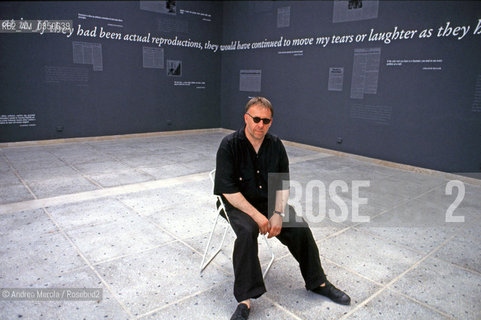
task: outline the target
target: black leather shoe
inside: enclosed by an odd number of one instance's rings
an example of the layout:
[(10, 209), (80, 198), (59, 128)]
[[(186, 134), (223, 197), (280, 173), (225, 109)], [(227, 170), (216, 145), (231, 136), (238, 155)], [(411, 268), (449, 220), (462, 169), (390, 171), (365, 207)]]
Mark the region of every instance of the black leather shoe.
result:
[(345, 293), (337, 288), (328, 281), (326, 281), (324, 287), (320, 287), (310, 290), (316, 293), (327, 297), (333, 301), (334, 302), (344, 305), (349, 305), (351, 300), (349, 296)]
[(250, 310), (246, 304), (244, 303), (240, 303), (237, 307), (235, 311), (231, 317), (230, 320), (247, 320), (250, 312)]

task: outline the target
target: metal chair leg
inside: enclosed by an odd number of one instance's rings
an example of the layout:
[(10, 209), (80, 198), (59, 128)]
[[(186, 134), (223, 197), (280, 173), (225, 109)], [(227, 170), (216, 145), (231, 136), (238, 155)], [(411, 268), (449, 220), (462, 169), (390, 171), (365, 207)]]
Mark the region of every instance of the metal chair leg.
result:
[(228, 230), (230, 226), (227, 224), (225, 228), (223, 236), (218, 248), (208, 260), (206, 262), (207, 253), (208, 253), (211, 242), (220, 215), (217, 211), (217, 216), (215, 220), (214, 225), (210, 234), (209, 237), (205, 250), (202, 261), (200, 266), (200, 270), (201, 274), (202, 272), (210, 263), (222, 249), (223, 244)]
[(270, 253), (271, 257), (270, 261), (265, 270), (263, 274), (263, 278), (264, 280), (271, 267), (275, 259), (275, 256), (272, 247), (269, 243), (267, 238), (266, 235), (263, 235), (263, 237), (268, 248)]

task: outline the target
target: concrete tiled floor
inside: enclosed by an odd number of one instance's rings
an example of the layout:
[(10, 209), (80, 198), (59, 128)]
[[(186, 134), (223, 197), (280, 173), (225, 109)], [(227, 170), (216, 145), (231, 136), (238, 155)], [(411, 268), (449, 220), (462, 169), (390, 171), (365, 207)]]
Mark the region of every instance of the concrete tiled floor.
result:
[[(233, 274), (230, 259), (234, 237), (232, 230), (227, 235), (225, 248), (203, 273), (199, 275), (199, 267), (215, 214), (208, 171), (214, 167), (217, 147), (226, 131), (207, 130), (202, 132), (92, 140), (65, 143), (3, 146), (0, 150), (0, 288), (103, 288), (102, 301), (13, 301), (0, 298), (0, 319), (228, 319), (236, 306), (232, 293)], [(253, 302), (252, 319), (481, 319), (481, 279), (481, 182), (438, 173), (421, 173), (401, 167), (384, 166), (374, 162), (295, 144), (286, 144), (291, 163), (291, 178), (296, 182), (300, 198), (294, 201), (298, 214), (311, 207), (312, 230), (319, 247), (323, 266), (331, 281), (352, 295), (352, 306), (339, 306), (306, 290), (296, 262), (277, 240), (270, 240), (277, 258), (266, 279), (267, 294)], [(446, 213), (460, 191), (447, 195), (446, 186), (451, 179), (462, 179), (465, 195), (454, 211), (454, 216), (464, 216), (465, 223), (445, 223)], [(359, 189), (359, 198), (368, 198), (368, 204), (353, 199), (355, 180), (369, 181), (369, 185)], [(265, 244), (260, 242), (260, 262), (265, 267), (270, 258)], [(366, 224), (353, 221), (353, 209), (358, 206), (360, 215), (371, 219)], [(329, 187), (338, 180), (345, 182), (345, 189), (341, 186), (334, 190), (338, 198), (329, 193)], [(342, 219), (342, 206), (347, 210), (347, 219)], [(222, 231), (219, 227), (213, 239), (218, 240)], [(308, 185), (317, 180), (309, 196)], [(323, 207), (327, 218), (320, 220)]]

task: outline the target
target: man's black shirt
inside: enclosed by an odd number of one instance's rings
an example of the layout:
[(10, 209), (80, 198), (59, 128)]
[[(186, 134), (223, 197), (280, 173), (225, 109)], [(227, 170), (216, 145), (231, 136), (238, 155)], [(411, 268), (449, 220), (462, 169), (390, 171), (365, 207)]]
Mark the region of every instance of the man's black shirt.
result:
[[(282, 142), (278, 137), (267, 133), (257, 154), (245, 134), (245, 127), (235, 132), (224, 137), (218, 149), (216, 160), (216, 168), (214, 194), (219, 195), (241, 192), (248, 202), (249, 202), (261, 212), (266, 214), (269, 197), (269, 188), (268, 184), (269, 178), (269, 173), (283, 173), (283, 180), (288, 180), (289, 167), (289, 163), (286, 151)], [(286, 185), (279, 184), (270, 190), (286, 189)], [(224, 198), (224, 202), (227, 210), (232, 209), (232, 205)], [(282, 182), (278, 181), (277, 184)]]

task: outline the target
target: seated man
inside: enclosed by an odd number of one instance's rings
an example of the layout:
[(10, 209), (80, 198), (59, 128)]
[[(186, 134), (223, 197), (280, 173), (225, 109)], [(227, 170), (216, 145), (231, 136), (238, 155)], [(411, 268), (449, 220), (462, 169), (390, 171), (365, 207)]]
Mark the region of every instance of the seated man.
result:
[[(289, 169), (288, 158), (283, 144), (279, 138), (267, 132), (272, 124), (273, 110), (271, 103), (264, 97), (254, 97), (246, 104), (244, 117), (245, 127), (225, 137), (220, 144), (217, 154), (214, 193), (222, 197), (233, 229), (237, 237), (234, 245), (233, 258), (233, 265), (235, 277), (234, 286), (234, 295), (239, 304), (231, 319), (247, 319), (250, 311), (250, 299), (260, 297), (266, 290), (258, 257), (258, 234), (268, 234), (269, 238), (276, 236), (287, 247), (299, 264), (301, 273), (304, 279), (306, 289), (327, 297), (337, 303), (350, 305), (350, 297), (328, 281), (321, 266), (318, 249), (307, 223), (295, 215), (294, 209), (290, 206), (286, 209), (290, 189), (274, 188), (275, 196), (269, 197), (268, 176), (270, 172), (288, 175)], [(283, 219), (291, 222), (283, 229)], [(289, 216), (284, 218), (285, 209)], [(293, 220), (302, 221), (291, 224)], [(268, 208), (274, 208), (271, 213)]]

